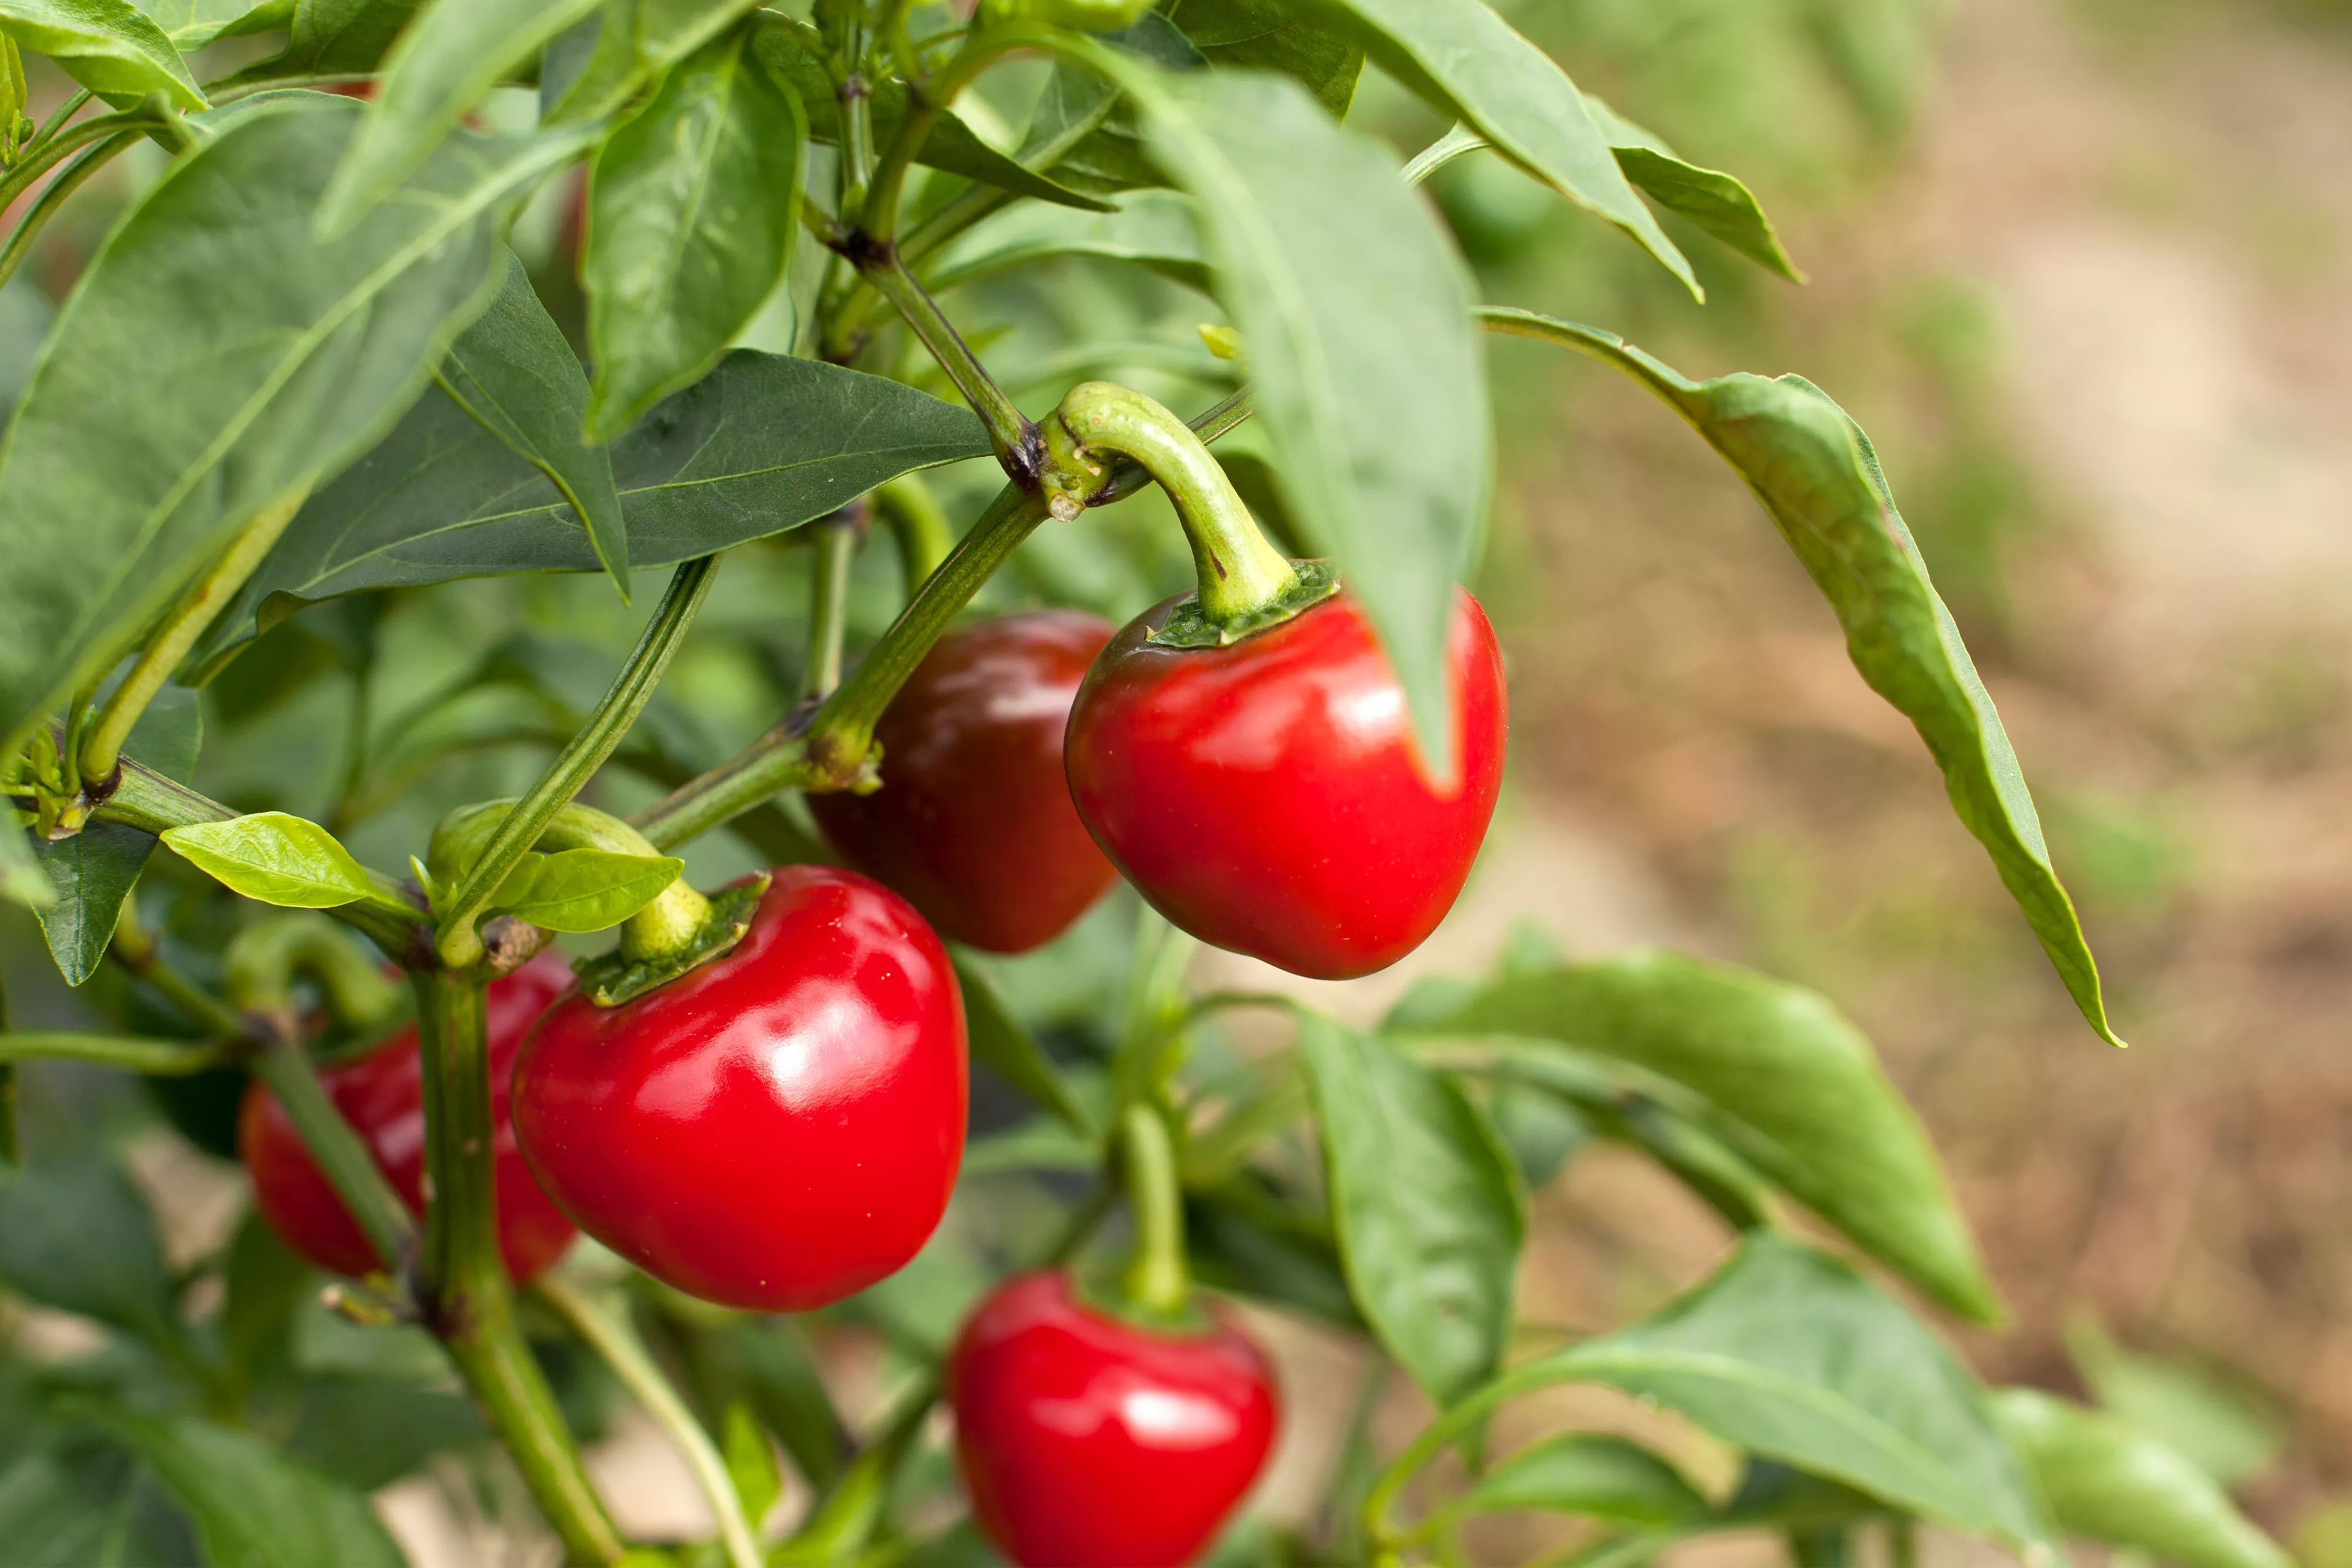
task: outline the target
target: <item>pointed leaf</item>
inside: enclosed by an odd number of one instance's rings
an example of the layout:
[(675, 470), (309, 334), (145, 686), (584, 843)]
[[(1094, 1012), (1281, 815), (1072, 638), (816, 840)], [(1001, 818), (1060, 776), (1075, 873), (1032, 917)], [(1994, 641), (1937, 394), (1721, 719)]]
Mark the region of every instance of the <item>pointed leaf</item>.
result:
[(2105, 1015), (2098, 971), (2070, 899), (2051, 863), (2037, 813), (2000, 720), (1898, 511), (1867, 437), (1844, 411), (1810, 382), (1792, 375), (1769, 380), (1746, 373), (1694, 382), (1612, 333), (1519, 310), (1487, 308), (1479, 313), (1490, 329), (1555, 342), (1615, 365), (1646, 384), (1697, 430), (1748, 484), (1832, 608), (1846, 633), (1849, 655), (1869, 685), (1913, 722), (1942, 771), (1955, 813), (1984, 847), (2087, 1022), (2110, 1044), (2121, 1045)]
[(132, 100), (159, 91), (179, 110), (201, 109), (207, 102), (169, 36), (129, 0), (0, 0), (0, 28), (23, 49), (47, 56), (77, 81), (100, 95)]
[(61, 1158), (0, 1177), (0, 1281), (32, 1302), (97, 1320), (153, 1343), (178, 1344), (185, 1338), (175, 1312), (172, 1283), (152, 1212), (145, 1198), (102, 1149), (85, 1145)]
[(1054, 256), (1076, 256), (1134, 263), (1207, 293), (1211, 287), (1211, 273), (1192, 201), (1177, 192), (1139, 191), (1124, 197), (1117, 212), (1079, 216), (1037, 205), (1014, 205), (978, 224), (945, 249), (927, 281), (936, 292), (1032, 262)]
[(535, 864), (527, 888), (517, 902), (504, 903), (513, 878), (500, 887), (497, 908), (550, 930), (581, 935), (607, 929), (635, 915), (679, 877), (685, 862), (673, 857), (643, 856), (584, 848), (551, 853)]
[(756, 0), (606, 0), (597, 11), (549, 46), (541, 71), (542, 122), (551, 123), (600, 118), (624, 104), (644, 83), (716, 38), (756, 5)]
[(172, 829), (161, 836), (167, 846), (235, 892), (255, 900), (283, 907), (335, 908), (375, 895), (376, 889), (364, 870), (330, 832), (314, 823), (283, 812), (268, 812)]
[(1708, 1507), (1706, 1498), (1672, 1465), (1647, 1449), (1619, 1437), (1574, 1431), (1547, 1437), (1496, 1462), (1449, 1511), (1560, 1511), (1632, 1526), (1664, 1528), (1704, 1518)]
[(112, 1409), (100, 1417), (100, 1424), (138, 1455), (194, 1522), (207, 1563), (237, 1568), (404, 1568), (404, 1558), (362, 1494), (277, 1450), (252, 1435), (191, 1417), (159, 1420)]
[(1688, 163), (1652, 133), (1622, 118), (1600, 99), (1585, 94), (1585, 107), (1628, 179), (1663, 206), (1686, 217), (1728, 246), (1791, 282), (1806, 281), (1781, 245), (1772, 223), (1748, 188), (1733, 175)]

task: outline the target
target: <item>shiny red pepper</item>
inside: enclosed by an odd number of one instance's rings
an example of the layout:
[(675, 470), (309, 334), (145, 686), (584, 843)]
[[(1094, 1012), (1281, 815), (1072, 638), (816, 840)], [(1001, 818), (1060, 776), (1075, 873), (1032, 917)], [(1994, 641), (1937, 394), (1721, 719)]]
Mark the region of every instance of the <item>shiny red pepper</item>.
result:
[[(508, 1073), (530, 1027), (572, 979), (567, 965), (553, 954), (541, 954), (516, 972), (490, 984), (486, 996), (488, 1054), (497, 1142), (494, 1162), (497, 1222), (502, 1254), (510, 1275), (527, 1281), (562, 1256), (575, 1229), (530, 1176), (520, 1155), (509, 1111)], [(253, 1181), (257, 1207), (280, 1236), (311, 1261), (331, 1271), (357, 1276), (381, 1266), (366, 1237), (312, 1159), (277, 1099), (256, 1079), (248, 1086), (240, 1109), (237, 1148)], [(331, 1101), (365, 1139), (379, 1166), (411, 1210), (422, 1216), (425, 1129), (417, 1033), (411, 1028), (359, 1060), (323, 1069), (319, 1076)]]
[(1001, 617), (951, 631), (936, 643), (893, 700), (875, 730), (882, 747), (882, 789), (871, 794), (827, 793), (809, 797), (810, 810), (832, 843), (856, 863), (904, 895), (944, 935), (993, 953), (1024, 952), (1055, 937), (1099, 897), (1117, 875), (1077, 817), (1063, 771), (1063, 740), (1070, 706), (1089, 665), (1114, 633), (1109, 622), (1078, 611), (1045, 611)]
[(1146, 640), (1178, 601), (1166, 601), (1124, 627), (1097, 660), (1074, 706), (1066, 745), (1067, 777), (1081, 818), (1126, 877), (1171, 922), (1206, 941), (1316, 978), (1346, 978), (1385, 968), (1421, 944), (1452, 907), (1480, 847), (1500, 789), (1508, 713), (1500, 652), (1482, 607), (1459, 591), (1447, 654), (1457, 706), (1458, 779), (1450, 789), (1433, 788), (1413, 746), (1405, 700), (1358, 602), (1345, 592), (1228, 646), (1160, 647)]
[(1147, 1328), (1076, 1300), (1065, 1272), (1017, 1277), (988, 1299), (968, 1321), (948, 1363), (945, 1385), (956, 1416), (959, 1461), (975, 1514), (990, 1537), (1021, 1568), (1177, 1568), (1200, 1554), (1257, 1477), (1272, 1447), (1279, 1412), (1273, 1374), (1262, 1352), (1239, 1329), (1222, 1321), (1191, 1333)]
[(525, 1157), (541, 1183), (581, 1228), (652, 1275), (692, 1295), (757, 1312), (804, 1311), (835, 1301), (893, 1273), (919, 1251), (943, 1213), (961, 1162), (967, 1106), (966, 1038), (961, 999), (941, 942), (903, 898), (854, 871), (797, 865), (778, 870), (734, 950), (634, 999), (603, 1009), (575, 992), (551, 1007), (523, 1047), (514, 1069), (515, 1122)]

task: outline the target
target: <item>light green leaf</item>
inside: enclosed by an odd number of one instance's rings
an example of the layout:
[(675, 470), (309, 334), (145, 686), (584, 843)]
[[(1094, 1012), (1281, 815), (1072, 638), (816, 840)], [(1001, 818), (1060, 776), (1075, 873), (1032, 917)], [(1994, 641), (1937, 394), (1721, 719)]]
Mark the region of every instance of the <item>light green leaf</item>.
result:
[(100, 1417), (100, 1424), (137, 1454), (193, 1521), (207, 1563), (225, 1568), (404, 1568), (404, 1558), (362, 1494), (269, 1447), (255, 1436), (191, 1417), (160, 1420), (111, 1409)]
[(1015, 204), (982, 222), (944, 249), (928, 280), (934, 290), (942, 290), (1048, 257), (1076, 256), (1133, 263), (1205, 292), (1211, 288), (1211, 276), (1192, 201), (1171, 191), (1139, 191), (1124, 197), (1117, 212), (1080, 216), (1042, 206)]
[(1792, 375), (1769, 379), (1743, 373), (1702, 382), (1690, 381), (1612, 333), (1523, 311), (1486, 308), (1479, 313), (1490, 329), (1555, 342), (1611, 363), (1644, 382), (1698, 431), (1748, 484), (1835, 612), (1846, 633), (1849, 654), (1869, 685), (1913, 722), (1942, 771), (1955, 813), (1983, 845), (2086, 1020), (2109, 1043), (2122, 1045), (2106, 1018), (2098, 973), (2070, 898), (2054, 872), (2021, 768), (1948, 609), (1937, 595), (1865, 435), (1843, 410), (1809, 382)]
[(746, 1518), (757, 1528), (782, 1491), (782, 1477), (774, 1448), (747, 1404), (739, 1399), (729, 1403), (723, 1421), (723, 1452), (729, 1475)]
[(357, 106), (343, 99), (299, 92), (244, 110), (204, 146), (172, 165), (106, 240), (61, 314), (0, 448), (0, 756), (12, 753), (38, 717), (117, 659), (205, 559), (268, 507), (282, 505), (377, 440), (417, 394), (451, 329), (483, 301), (498, 260), (494, 230), (515, 198), (562, 152), (561, 143), (458, 135), (436, 153), (400, 202), (386, 204), (345, 238), (322, 246), (310, 240), (308, 216)]
[(965, 1008), (971, 1060), (992, 1070), (1010, 1086), (1040, 1108), (1053, 1113), (1074, 1130), (1090, 1140), (1099, 1136), (1095, 1123), (1034, 1034), (1013, 1012), (992, 978), (970, 960), (959, 955), (954, 963)]
[(612, 134), (596, 160), (589, 188), (586, 248), (581, 272), (589, 304), (588, 340), (598, 371), (586, 417), (591, 437), (605, 439), (621, 433), (663, 396), (702, 377), (781, 282), (797, 240), (806, 120), (798, 99), (754, 61), (740, 33), (714, 42), (674, 69), (649, 103)]
[(1730, 174), (1690, 164), (1654, 134), (1624, 119), (1600, 99), (1586, 93), (1585, 107), (1627, 178), (1667, 209), (1682, 214), (1734, 250), (1790, 281), (1803, 283), (1804, 276), (1787, 254), (1771, 222), (1746, 184)]
[(1433, 1399), (1447, 1404), (1492, 1375), (1509, 1339), (1517, 1264), (1527, 1221), (1510, 1159), (1476, 1110), (1450, 1081), (1391, 1048), (1318, 1014), (1301, 1014), (1298, 1041), (1318, 1125), (1331, 1217), (1351, 1294), (1380, 1342)]
[[(1654, 950), (1588, 965), (1504, 977), (1443, 1017), (1421, 1019), (1414, 1027), (1435, 1035), (1488, 1035), (1560, 1042), (1575, 1051), (1636, 1065), (1696, 1097), (1689, 1110), (1739, 1155), (1859, 1245), (1958, 1312), (1987, 1321), (2000, 1312), (1967, 1224), (1951, 1197), (1932, 1145), (1908, 1105), (1883, 1073), (1868, 1040), (1820, 994), (1726, 966)], [(1540, 1073), (1544, 1048), (1536, 1046), (1531, 1068)]]
[[(549, 124), (598, 118), (618, 108), (645, 82), (709, 43), (754, 7), (755, 0), (604, 0), (595, 13), (551, 45), (541, 75), (542, 120)], [(553, 78), (557, 54), (572, 47), (578, 49), (562, 79)]]
[(178, 110), (203, 109), (206, 101), (170, 37), (129, 0), (0, 0), (0, 27), (24, 50), (47, 56), (78, 82), (100, 95), (131, 100), (161, 92)]
[(1371, 57), (1433, 106), (1475, 127), (1498, 151), (1571, 200), (1605, 218), (1636, 240), (1701, 299), (1705, 296), (1686, 260), (1633, 191), (1576, 87), (1556, 63), (1515, 30), (1483, 0), (1322, 0), (1331, 12), (1353, 19)]
[(2242, 1391), (2192, 1363), (2160, 1359), (2128, 1350), (2114, 1342), (2094, 1318), (2071, 1323), (2065, 1336), (2070, 1356), (2095, 1400), (2110, 1413), (2189, 1458), (2224, 1487), (2232, 1487), (2266, 1469), (2282, 1452), (2287, 1437), (2278, 1418)]
[(1637, 1527), (1665, 1528), (1705, 1517), (1708, 1502), (1675, 1467), (1644, 1448), (1617, 1437), (1571, 1431), (1547, 1437), (1496, 1462), (1447, 1513), (1517, 1511), (1563, 1512)]
[(236, 893), (281, 907), (333, 908), (378, 895), (370, 877), (346, 849), (323, 827), (284, 812), (268, 812), (171, 829), (162, 835), (164, 844)]
[(173, 1286), (152, 1214), (143, 1196), (100, 1147), (85, 1144), (61, 1158), (0, 1177), (0, 1281), (30, 1301), (96, 1320), (152, 1343), (177, 1346), (186, 1338), (175, 1311)]
[(293, 0), (137, 0), (138, 6), (164, 34), (183, 55), (191, 53), (219, 38), (287, 26), (294, 8)]
[(2068, 1534), (2140, 1552), (2182, 1568), (2288, 1568), (2288, 1555), (2243, 1517), (2215, 1481), (2187, 1457), (2120, 1420), (2032, 1389), (2012, 1388), (1996, 1394), (1994, 1406), (2002, 1427), (2030, 1466), (2059, 1528)]
[(533, 862), (525, 887), (515, 886), (520, 867), (499, 888), (493, 907), (550, 930), (583, 935), (610, 928), (637, 913), (678, 878), (685, 862), (674, 857), (632, 855), (589, 847), (555, 852)]
[(341, 236), (419, 171), (473, 105), (518, 65), (532, 57), (546, 42), (593, 10), (597, 0), (426, 0), (383, 57), (379, 95), (361, 119), (319, 204), (313, 231), (324, 239)]
[(500, 292), (453, 344), (437, 379), (449, 397), (553, 482), (584, 528), (597, 559), (613, 578), (625, 601), (629, 598), (630, 561), (625, 524), (607, 449), (584, 444), (581, 434), (590, 396), (586, 372), (534, 290), (518, 257), (509, 250)]

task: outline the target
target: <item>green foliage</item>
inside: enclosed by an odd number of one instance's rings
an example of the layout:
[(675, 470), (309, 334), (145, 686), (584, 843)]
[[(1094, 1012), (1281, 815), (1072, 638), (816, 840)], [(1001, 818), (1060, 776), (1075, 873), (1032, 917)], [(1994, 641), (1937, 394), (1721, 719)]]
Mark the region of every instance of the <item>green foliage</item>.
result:
[(1675, 1468), (1645, 1448), (1622, 1438), (1590, 1433), (1562, 1433), (1533, 1444), (1496, 1463), (1453, 1508), (1465, 1511), (1537, 1511), (1574, 1514), (1619, 1525), (1662, 1530), (1696, 1521), (1708, 1513), (1707, 1500)]
[(132, 100), (158, 92), (179, 110), (202, 109), (207, 101), (189, 73), (173, 39), (129, 0), (0, 0), (0, 28), (22, 49), (50, 57), (82, 85), (100, 94)]
[(101, 1424), (141, 1458), (186, 1511), (196, 1530), (207, 1562), (226, 1568), (310, 1568), (328, 1563), (351, 1568), (402, 1568), (404, 1557), (374, 1515), (363, 1495), (279, 1453), (249, 1434), (194, 1418), (155, 1420), (117, 1410), (101, 1416)]
[(223, 821), (173, 828), (162, 836), (166, 846), (234, 891), (257, 901), (284, 907), (331, 909), (378, 895), (364, 869), (335, 838), (315, 823), (281, 812), (263, 812)]
[(592, 933), (615, 926), (638, 912), (677, 880), (685, 863), (675, 857), (648, 857), (582, 847), (549, 854), (527, 853), (499, 886), (489, 907), (556, 932)]

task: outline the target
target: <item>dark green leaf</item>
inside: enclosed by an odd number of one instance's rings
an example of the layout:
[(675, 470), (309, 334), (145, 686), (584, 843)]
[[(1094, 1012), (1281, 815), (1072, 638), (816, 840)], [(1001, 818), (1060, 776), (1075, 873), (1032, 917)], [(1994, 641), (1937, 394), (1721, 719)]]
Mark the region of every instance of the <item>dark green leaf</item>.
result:
[(1887, 1517), (1887, 1508), (1872, 1498), (1840, 1483), (1809, 1475), (1773, 1461), (1761, 1459), (1749, 1462), (1738, 1491), (1717, 1517), (1724, 1525), (1772, 1525), (1806, 1527), (1852, 1524)]
[(1595, 1134), (1591, 1121), (1572, 1104), (1551, 1093), (1506, 1082), (1494, 1086), (1488, 1096), (1487, 1108), (1491, 1124), (1519, 1170), (1524, 1186), (1531, 1191), (1547, 1186)]
[(1694, 1191), (1728, 1223), (1740, 1230), (1756, 1228), (1770, 1223), (1765, 1186), (1753, 1167), (1690, 1120), (1643, 1096), (1626, 1096), (1605, 1123), (1612, 1134), (1644, 1151)]
[(2266, 1469), (2281, 1454), (2286, 1436), (2278, 1418), (2247, 1394), (2193, 1363), (2160, 1359), (2131, 1351), (2115, 1343), (2095, 1320), (2086, 1319), (2070, 1326), (2066, 1338), (2072, 1360), (2095, 1401), (2112, 1414), (2190, 1458), (2225, 1487), (2232, 1487)]
[(534, 925), (560, 932), (583, 934), (609, 929), (637, 913), (677, 879), (685, 862), (674, 857), (635, 855), (581, 847), (528, 860), (523, 886), (516, 883), (525, 869), (520, 866), (500, 886), (491, 906)]
[(1433, 1398), (1447, 1404), (1493, 1374), (1509, 1336), (1516, 1270), (1526, 1225), (1522, 1200), (1508, 1158), (1476, 1110), (1450, 1081), (1401, 1053), (1320, 1015), (1301, 1014), (1298, 1043), (1320, 1133), (1334, 1228), (1353, 1298), (1382, 1344)]
[(1288, 1205), (1259, 1175), (1246, 1171), (1186, 1195), (1185, 1233), (1192, 1274), (1205, 1285), (1291, 1308), (1354, 1331), (1365, 1326), (1351, 1297), (1327, 1215)]
[(289, 45), (282, 53), (234, 74), (224, 85), (249, 88), (271, 81), (346, 78), (373, 73), (419, 6), (420, 0), (294, 0), (289, 23)]
[(383, 58), (379, 92), (353, 132), (317, 207), (316, 233), (331, 235), (345, 232), (422, 168), (473, 104), (515, 68), (534, 57), (546, 42), (593, 10), (598, 0), (426, 0)]
[[(738, 350), (700, 382), (666, 402), (611, 450), (636, 568), (671, 564), (796, 527), (905, 472), (989, 453), (984, 429), (973, 413), (896, 382), (814, 361)], [(438, 392), (428, 392), (385, 443), (311, 499), (220, 622), (198, 658), (211, 660), (310, 601), (363, 590), (530, 570), (597, 570), (598, 563), (560, 491)]]
[(33, 1166), (0, 1180), (0, 1280), (31, 1301), (98, 1320), (156, 1344), (175, 1345), (184, 1338), (154, 1220), (144, 1197), (100, 1148), (86, 1145), (55, 1161)]
[(782, 1490), (782, 1477), (768, 1437), (744, 1402), (730, 1403), (723, 1424), (723, 1450), (729, 1475), (745, 1515), (756, 1526), (763, 1520)]
[(1348, 28), (1327, 26), (1302, 16), (1285, 0), (1180, 0), (1169, 9), (1178, 29), (1207, 64), (1224, 69), (1261, 69), (1281, 72), (1300, 81), (1335, 120), (1346, 119), (1364, 64), (1364, 50)]
[(1707, 1501), (1675, 1468), (1647, 1449), (1619, 1437), (1570, 1431), (1545, 1438), (1498, 1461), (1449, 1512), (1532, 1511), (1570, 1513), (1631, 1526), (1661, 1528), (1693, 1521), (1707, 1513)]
[(1197, 203), (1223, 299), (1248, 345), (1258, 408), (1291, 512), (1317, 554), (1335, 557), (1341, 578), (1364, 604), (1405, 690), (1422, 754), (1439, 778), (1454, 775), (1455, 737), (1444, 652), (1461, 572), (1482, 522), (1492, 476), (1487, 410), (1478, 349), (1464, 319), (1470, 282), (1427, 206), (1400, 182), (1386, 152), (1338, 126), (1295, 80), (1259, 73), (1198, 72), (1167, 78), (1106, 48), (1098, 57), (1143, 110), (1154, 155)]
[(1738, 1155), (1862, 1247), (1959, 1312), (1988, 1320), (1999, 1311), (1965, 1220), (1951, 1198), (1931, 1145), (1913, 1113), (1881, 1071), (1868, 1040), (1819, 994), (1744, 971), (1664, 952), (1643, 952), (1590, 965), (1501, 979), (1444, 1018), (1416, 1026), (1438, 1034), (1481, 1034), (1553, 1041), (1638, 1066), (1696, 1095), (1695, 1112)]
[(295, 9), (294, 0), (137, 0), (138, 6), (164, 34), (183, 55), (192, 53), (218, 38), (287, 26)]
[(218, 1324), (224, 1357), (240, 1384), (249, 1387), (258, 1375), (288, 1360), (295, 1317), (310, 1288), (312, 1277), (309, 1264), (288, 1246), (257, 1210), (249, 1210), (230, 1241), (224, 1273), (225, 1292)]
[(2014, 1388), (1994, 1396), (2000, 1424), (2030, 1466), (2059, 1529), (2071, 1535), (2139, 1552), (2183, 1568), (2287, 1568), (2287, 1554), (2241, 1514), (2217, 1482), (2182, 1454), (2114, 1416), (2094, 1412), (2036, 1390)]
[(945, 250), (929, 281), (940, 290), (1050, 256), (1076, 256), (1134, 263), (1205, 292), (1210, 288), (1210, 269), (1201, 244), (1198, 224), (1190, 199), (1173, 191), (1139, 191), (1125, 197), (1116, 212), (1078, 217), (1039, 205), (1014, 205), (976, 225)]
[(372, 896), (375, 891), (368, 874), (332, 835), (316, 824), (283, 812), (265, 812), (168, 830), (162, 837), (167, 846), (233, 891), (257, 901), (284, 907), (335, 908)]
[(1631, 186), (1575, 86), (1559, 66), (1481, 0), (1323, 0), (1332, 15), (1352, 19), (1373, 58), (1431, 103), (1476, 129), (1500, 151), (1541, 181), (1624, 230), (1701, 298), (1705, 296), (1685, 258)]
[(95, 1442), (29, 1448), (0, 1472), (0, 1541), (5, 1541), (9, 1568), (174, 1568), (193, 1545), (169, 1518), (136, 1468), (119, 1449)]
[(597, 157), (591, 181), (582, 280), (589, 299), (589, 340), (597, 371), (587, 416), (589, 434), (602, 440), (621, 433), (661, 397), (702, 377), (780, 283), (797, 240), (806, 122), (798, 99), (752, 58), (740, 32), (714, 42), (674, 69), (650, 102), (613, 133)]
[(439, 374), (439, 384), (455, 401), (553, 483), (585, 529), (592, 548), (626, 601), (629, 595), (630, 561), (625, 520), (608, 450), (583, 443), (582, 433), (589, 400), (589, 381), (575, 354), (533, 289), (519, 258), (508, 252), (504, 282), (489, 307), (456, 340)]
[[(551, 123), (599, 117), (614, 110), (647, 79), (703, 47), (754, 6), (754, 0), (604, 0), (596, 14), (551, 46), (541, 74), (542, 119)], [(550, 70), (567, 46), (577, 48), (576, 64), (558, 79)]]
[(964, 1001), (971, 1059), (991, 1070), (1035, 1105), (1055, 1114), (1075, 1130), (1091, 1140), (1099, 1131), (1039, 1041), (1010, 1009), (992, 979), (969, 960), (959, 956), (956, 970)]
[(1805, 277), (1785, 251), (1772, 224), (1749, 189), (1733, 175), (1687, 163), (1654, 134), (1622, 118), (1601, 100), (1587, 93), (1585, 107), (1628, 179), (1664, 207), (1683, 214), (1727, 246), (1789, 280), (1802, 283)]
[(415, 396), (453, 322), (479, 301), (496, 267), (495, 228), (507, 206), (560, 150), (552, 144), (459, 134), (437, 152), (400, 202), (386, 204), (350, 235), (327, 246), (311, 241), (308, 215), (357, 105), (305, 92), (254, 106), (169, 170), (109, 237), (73, 292), (0, 447), (0, 546), (11, 563), (0, 587), (0, 755), (12, 755), (30, 726), (76, 685), (107, 667), (230, 536), (272, 506), (284, 506), (378, 438)]
[(364, 1495), (275, 1450), (253, 1436), (194, 1418), (160, 1420), (112, 1411), (100, 1423), (134, 1451), (192, 1518), (207, 1561), (222, 1568), (405, 1568), (403, 1555), (374, 1515)]
[(456, 1389), (396, 1379), (312, 1375), (302, 1379), (295, 1426), (287, 1441), (289, 1451), (347, 1486), (372, 1491), (415, 1472), (446, 1449), (476, 1446), (489, 1435), (469, 1397)]
[(1835, 612), (1846, 632), (1849, 654), (1867, 683), (1914, 723), (1941, 769), (1956, 814), (1985, 848), (2086, 1020), (2110, 1043), (2121, 1045), (2105, 1015), (2097, 969), (2071, 901), (2053, 869), (2032, 800), (1997, 713), (1896, 507), (1866, 435), (1836, 403), (1803, 378), (1738, 375), (1695, 382), (1611, 333), (1522, 311), (1489, 308), (1480, 313), (1490, 329), (1569, 346), (1633, 374), (1684, 416), (1747, 481)]
[(130, 0), (0, 0), (0, 28), (24, 50), (47, 56), (78, 82), (101, 95), (131, 100), (160, 92), (178, 110), (202, 109), (207, 102), (170, 37)]

